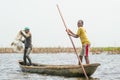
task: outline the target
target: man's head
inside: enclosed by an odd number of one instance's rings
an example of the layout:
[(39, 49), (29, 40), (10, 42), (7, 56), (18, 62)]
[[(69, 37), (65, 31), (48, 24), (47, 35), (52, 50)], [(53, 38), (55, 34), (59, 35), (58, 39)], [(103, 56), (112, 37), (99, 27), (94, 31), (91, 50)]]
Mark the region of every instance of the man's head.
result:
[(25, 33), (28, 33), (30, 29), (28, 28), (30, 27), (25, 27), (24, 29)]
[(83, 20), (78, 20), (77, 26), (79, 27), (83, 27), (83, 23), (84, 24)]

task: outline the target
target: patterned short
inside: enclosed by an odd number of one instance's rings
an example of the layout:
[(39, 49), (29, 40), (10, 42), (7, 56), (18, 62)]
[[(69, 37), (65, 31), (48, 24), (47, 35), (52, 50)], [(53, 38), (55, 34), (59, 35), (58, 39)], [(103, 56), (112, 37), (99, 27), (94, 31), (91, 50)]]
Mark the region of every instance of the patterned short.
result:
[(90, 44), (85, 44), (87, 45), (83, 45), (82, 48), (81, 53), (80, 51), (80, 56), (87, 56), (88, 57), (90, 46)]

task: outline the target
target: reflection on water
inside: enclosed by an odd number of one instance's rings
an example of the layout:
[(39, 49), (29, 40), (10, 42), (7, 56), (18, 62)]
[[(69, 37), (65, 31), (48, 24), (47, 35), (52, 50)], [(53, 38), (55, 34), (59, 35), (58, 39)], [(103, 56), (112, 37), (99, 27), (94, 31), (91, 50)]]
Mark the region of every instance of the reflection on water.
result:
[[(69, 77), (57, 76), (44, 75), (33, 73), (29, 73), (23, 72), (21, 71), (17, 62), (17, 60), (22, 60), (22, 56), (24, 55), (21, 54), (0, 54), (0, 80), (87, 80), (84, 78)], [(96, 72), (91, 76), (90, 80), (120, 80), (120, 74), (119, 76), (120, 72), (119, 67), (120, 67), (119, 58), (120, 60), (120, 55), (110, 55), (104, 54), (101, 54), (97, 55), (90, 55), (90, 59), (91, 63), (100, 63), (101, 65), (101, 66), (97, 68)], [(75, 54), (68, 54), (62, 53), (60, 54), (32, 54), (30, 55), (33, 62), (37, 63), (48, 64), (54, 64), (58, 65), (61, 64), (77, 64), (78, 62), (77, 63), (77, 58)], [(83, 63), (85, 63), (84, 61)]]

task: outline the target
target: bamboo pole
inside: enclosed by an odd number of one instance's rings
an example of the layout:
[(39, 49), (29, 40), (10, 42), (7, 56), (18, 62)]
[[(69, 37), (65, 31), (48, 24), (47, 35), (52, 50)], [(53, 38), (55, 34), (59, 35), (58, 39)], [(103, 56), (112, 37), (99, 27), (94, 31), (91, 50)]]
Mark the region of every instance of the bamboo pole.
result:
[[(69, 38), (71, 42), (74, 49), (76, 55), (81, 66), (85, 76), (87, 80), (89, 80), (89, 79), (84, 68), (80, 59), (77, 53), (77, 51), (75, 47), (74, 43), (70, 35), (68, 35)], [(67, 28), (67, 26), (65, 22), (61, 12), (58, 4), (56, 5), (60, 15), (62, 20), (65, 27), (66, 30)]]

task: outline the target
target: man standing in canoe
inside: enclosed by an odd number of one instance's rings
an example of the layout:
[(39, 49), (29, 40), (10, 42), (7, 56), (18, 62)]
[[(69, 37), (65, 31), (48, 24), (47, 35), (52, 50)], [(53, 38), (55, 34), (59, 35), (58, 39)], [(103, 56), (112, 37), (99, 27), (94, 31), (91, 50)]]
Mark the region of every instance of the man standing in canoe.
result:
[(80, 38), (82, 45), (82, 50), (79, 56), (82, 63), (83, 56), (85, 56), (86, 64), (87, 64), (91, 63), (89, 62), (89, 58), (88, 55), (90, 46), (90, 42), (87, 36), (85, 28), (83, 26), (84, 22), (81, 20), (79, 20), (77, 24), (78, 28), (77, 34), (74, 33), (69, 29), (66, 30), (69, 35), (75, 38), (81, 37)]
[[(31, 59), (30, 59), (29, 55), (32, 49), (32, 36), (29, 28), (27, 27), (25, 27), (23, 31), (20, 31), (20, 34), (26, 39), (22, 41), (24, 44), (24, 54), (23, 58), (25, 66), (26, 65), (32, 65)], [(27, 64), (27, 59), (29, 62), (29, 64)]]

